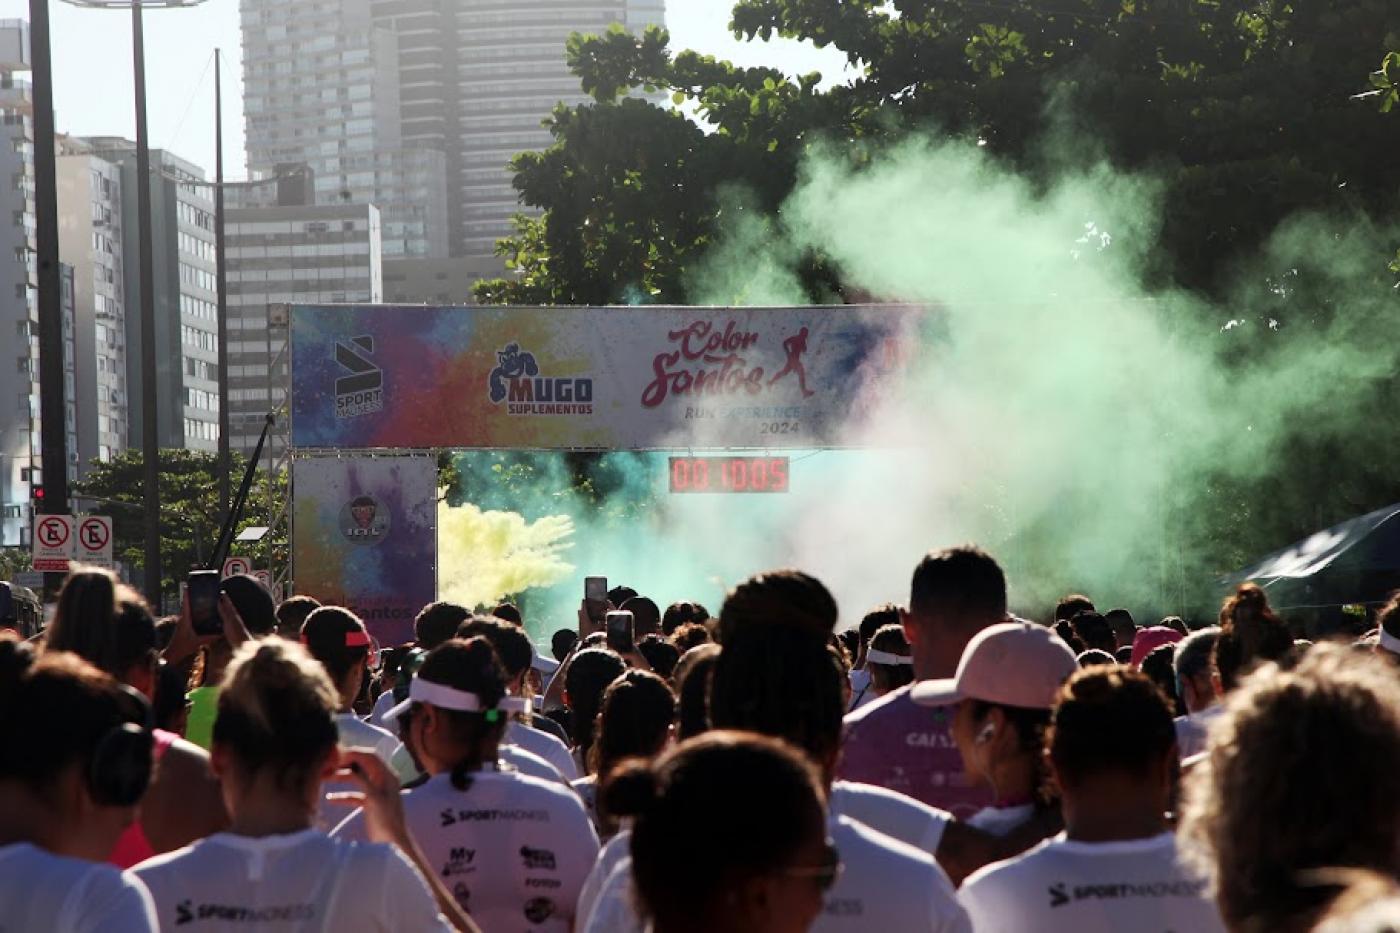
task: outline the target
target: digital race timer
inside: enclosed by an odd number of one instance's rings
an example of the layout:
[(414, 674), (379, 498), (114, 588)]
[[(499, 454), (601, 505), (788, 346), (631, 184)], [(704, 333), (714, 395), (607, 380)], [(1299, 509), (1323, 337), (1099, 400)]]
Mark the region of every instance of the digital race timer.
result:
[(670, 462), (670, 492), (675, 493), (786, 493), (790, 491), (789, 457), (671, 457)]

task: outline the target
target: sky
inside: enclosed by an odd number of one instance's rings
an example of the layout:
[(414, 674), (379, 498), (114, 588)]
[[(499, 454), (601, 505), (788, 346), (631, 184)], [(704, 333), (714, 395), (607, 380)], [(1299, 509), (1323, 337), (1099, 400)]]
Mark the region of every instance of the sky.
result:
[[(238, 0), (207, 0), (201, 7), (146, 11), (145, 23), (150, 144), (195, 162), (212, 176), (214, 163), (214, 95), (213, 56), (216, 46), (224, 50), (225, 155), (227, 176), (233, 180), (244, 176)], [(129, 12), (77, 8), (59, 0), (50, 0), (56, 119), (59, 131), (79, 135), (134, 135), (133, 93)], [(828, 79), (839, 78), (845, 61), (839, 53), (785, 40), (741, 44), (726, 29), (733, 0), (668, 0), (667, 21), (674, 49), (689, 48), (746, 65), (768, 65), (796, 74), (819, 70)], [(0, 18), (29, 18), (29, 0), (0, 0)]]

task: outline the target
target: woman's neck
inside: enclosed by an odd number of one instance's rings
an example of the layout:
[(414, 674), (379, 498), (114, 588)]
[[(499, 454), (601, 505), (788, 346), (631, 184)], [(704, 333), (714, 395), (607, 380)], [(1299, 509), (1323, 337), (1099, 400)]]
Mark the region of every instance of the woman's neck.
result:
[(461, 769), (469, 772), (480, 770), (485, 766), (495, 764), (499, 759), (499, 743), (494, 742), (476, 749), (474, 753), (465, 753), (447, 756), (441, 759), (434, 757), (429, 761), (424, 762), (426, 772), (431, 776), (452, 772)]
[(261, 776), (253, 784), (240, 788), (230, 808), (232, 818), (229, 830), (232, 834), (254, 838), (295, 833), (308, 829), (313, 825), (316, 807), (315, 802), (320, 792), (319, 781), (314, 792), (293, 794), (277, 786), (271, 778)]
[(1018, 755), (993, 763), (990, 768), (989, 781), (995, 795), (994, 806), (1015, 806), (1034, 801), (1037, 790), (1037, 777), (1034, 759), (1028, 755)]
[(70, 854), (60, 843), (62, 834), (59, 828), (61, 821), (26, 787), (9, 781), (0, 783), (0, 846), (28, 843), (57, 854)]

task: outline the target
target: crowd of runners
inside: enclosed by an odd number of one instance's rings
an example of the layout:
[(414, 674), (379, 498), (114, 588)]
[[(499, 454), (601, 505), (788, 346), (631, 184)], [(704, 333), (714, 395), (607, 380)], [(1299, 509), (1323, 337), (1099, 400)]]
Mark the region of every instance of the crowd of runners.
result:
[(1379, 609), (1365, 638), (1314, 644), (1297, 640), (1256, 585), (1239, 586), (1208, 626), (1170, 618), (1143, 626), (1122, 608), (1100, 613), (1089, 595), (1069, 595), (1041, 620), (1013, 616), (1001, 567), (980, 548), (935, 551), (916, 562), (909, 591), (847, 626), (823, 583), (796, 570), (761, 573), (735, 586), (713, 616), (697, 603), (660, 604), (623, 586), (588, 599), (545, 648), (534, 645), (512, 604), (481, 611), (440, 601), (421, 609), (412, 644), (381, 648), (355, 612), (301, 595), (280, 604), (252, 577), (224, 580), (216, 634), (198, 634), (190, 612), (157, 621), (139, 595), (102, 569), (74, 569), (42, 635), (0, 630), (0, 930), (37, 931), (634, 931), (1038, 933), (1400, 930), (1400, 795), (1389, 784), (1400, 771), (1400, 598)]

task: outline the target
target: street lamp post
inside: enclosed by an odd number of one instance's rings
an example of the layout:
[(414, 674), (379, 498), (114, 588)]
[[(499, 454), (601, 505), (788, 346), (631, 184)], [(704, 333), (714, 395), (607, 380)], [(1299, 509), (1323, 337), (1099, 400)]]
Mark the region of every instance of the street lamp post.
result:
[(152, 607), (159, 611), (162, 604), (160, 541), (159, 448), (155, 336), (154, 282), (152, 234), (150, 160), (147, 128), (143, 8), (173, 8), (195, 6), (204, 0), (64, 0), (75, 6), (100, 9), (130, 9), (132, 18), (138, 193), (138, 210), (142, 395), (143, 488), (146, 519), (144, 542), (144, 589)]
[[(38, 484), (43, 492), (43, 509), (46, 514), (66, 514), (69, 500), (67, 435), (63, 346), (63, 322), (60, 298), (59, 249), (55, 126), (49, 31), (48, 0), (30, 0), (35, 185), (36, 257), (39, 345), (42, 484)], [(62, 575), (47, 574), (45, 588), (56, 592)]]

